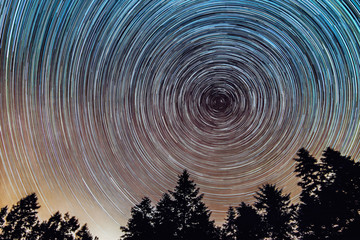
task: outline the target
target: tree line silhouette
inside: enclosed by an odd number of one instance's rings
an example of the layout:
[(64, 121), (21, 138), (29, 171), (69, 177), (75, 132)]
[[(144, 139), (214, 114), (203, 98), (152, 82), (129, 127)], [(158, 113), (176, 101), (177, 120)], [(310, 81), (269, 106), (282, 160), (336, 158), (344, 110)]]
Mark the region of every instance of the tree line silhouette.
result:
[(37, 211), (40, 207), (38, 203), (38, 199), (35, 193), (32, 193), (22, 199), (10, 209), (6, 206), (0, 210), (0, 240), (76, 240), (94, 240), (98, 239), (97, 237), (93, 238), (86, 224), (82, 225), (81, 228), (77, 218), (66, 213), (63, 215), (59, 212), (57, 212), (50, 217), (47, 221), (40, 221), (37, 215)]
[[(230, 206), (224, 224), (219, 228), (210, 218), (211, 212), (203, 201), (203, 195), (186, 170), (179, 176), (176, 187), (171, 191), (164, 193), (161, 199), (154, 206), (148, 197), (144, 197), (141, 202), (131, 209), (131, 216), (126, 225), (119, 228), (124, 232), (120, 239), (127, 240), (267, 240), (290, 240), (294, 239), (309, 240), (351, 240), (360, 239), (360, 163), (340, 154), (339, 152), (327, 147), (320, 160), (315, 159), (306, 149), (299, 150), (295, 159), (295, 172), (299, 180), (298, 184), (301, 188), (299, 203), (293, 204), (290, 200), (290, 194), (286, 194), (274, 184), (266, 184), (260, 187), (255, 194), (255, 201), (252, 205), (242, 202), (236, 207)], [(68, 214), (55, 213), (47, 221), (40, 221), (37, 215), (39, 207), (37, 196), (33, 193), (22, 199), (9, 210), (7, 206), (0, 209), (0, 240), (20, 239), (33, 240), (96, 240), (90, 232), (86, 224), (80, 226), (77, 218)]]
[(351, 240), (360, 239), (360, 163), (356, 162), (349, 157), (341, 155), (338, 151), (328, 148), (324, 151), (321, 159), (317, 160), (303, 148), (298, 151), (295, 161), (295, 172), (299, 180), (298, 185), (302, 188), (298, 205), (290, 202), (290, 194), (286, 194), (274, 184), (266, 184), (260, 187), (255, 196), (255, 201), (252, 205), (241, 202), (238, 207), (229, 207), (224, 225), (216, 228), (214, 221), (210, 220), (211, 213), (203, 201), (203, 197), (196, 185), (189, 177), (189, 173), (185, 170), (179, 177), (175, 189), (164, 194), (157, 204), (153, 205), (148, 197), (144, 197), (141, 202), (131, 209), (131, 216), (126, 225), (121, 227), (123, 234), (120, 239), (127, 240), (262, 240), (266, 239), (277, 240), (289, 240), (293, 239), (312, 240)]

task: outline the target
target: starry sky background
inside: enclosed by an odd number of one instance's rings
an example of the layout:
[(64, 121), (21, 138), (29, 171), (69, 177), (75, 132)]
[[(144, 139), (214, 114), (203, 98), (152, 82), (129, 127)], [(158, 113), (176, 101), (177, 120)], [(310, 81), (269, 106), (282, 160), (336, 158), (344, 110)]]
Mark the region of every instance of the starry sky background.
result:
[(270, 0), (155, 0), (149, 1), (91, 0), (45, 0), (23, 1), (1, 0), (0, 8), (0, 205), (12, 204), (31, 192), (37, 192), (41, 206), (40, 217), (46, 218), (57, 210), (77, 216), (82, 224), (88, 222), (91, 232), (105, 239), (117, 239), (120, 235), (119, 226), (125, 224), (130, 215), (130, 208), (146, 195), (156, 202), (164, 191), (174, 189), (178, 175), (186, 168), (205, 195), (205, 201), (213, 212), (212, 217), (221, 225), (229, 205), (237, 206), (241, 201), (252, 202), (254, 193), (262, 183), (277, 183), (296, 200), (298, 191), (296, 178), (293, 173), (294, 157), (299, 148), (305, 147), (317, 158), (328, 145), (356, 159), (360, 159), (360, 5), (358, 0)]

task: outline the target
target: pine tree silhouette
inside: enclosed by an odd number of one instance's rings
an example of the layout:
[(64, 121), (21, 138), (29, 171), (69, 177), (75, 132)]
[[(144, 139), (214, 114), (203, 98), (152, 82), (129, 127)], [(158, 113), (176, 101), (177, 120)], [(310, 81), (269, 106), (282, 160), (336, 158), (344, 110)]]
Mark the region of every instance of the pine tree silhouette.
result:
[(151, 240), (155, 240), (154, 221), (154, 213), (153, 208), (151, 205), (151, 200), (145, 196), (140, 203), (135, 206), (131, 209), (131, 218), (129, 219), (126, 227), (119, 228), (124, 232), (122, 239), (127, 240), (145, 240), (143, 239)]
[(302, 179), (299, 184), (302, 188), (301, 201), (298, 213), (299, 230), (304, 240), (337, 239), (358, 239), (360, 232), (359, 228), (360, 196), (360, 168), (359, 163), (356, 163), (349, 157), (342, 156), (339, 152), (328, 147), (324, 152), (321, 161), (316, 161), (306, 150), (302, 149), (298, 152), (297, 164), (295, 169), (296, 175)]
[(40, 226), (41, 232), (40, 240), (47, 240), (45, 239), (52, 240), (60, 239), (73, 240), (74, 238), (74, 234), (78, 229), (81, 226), (75, 216), (71, 217), (68, 213), (66, 213), (63, 218), (59, 211), (55, 213), (55, 214), (50, 217), (48, 221), (44, 221)]
[(175, 221), (175, 204), (168, 193), (165, 193), (159, 202), (157, 203), (155, 212), (154, 217), (154, 223), (156, 239), (159, 240), (165, 240), (174, 239), (175, 237), (175, 233), (177, 230), (177, 224)]
[(265, 235), (261, 217), (257, 212), (255, 208), (243, 202), (242, 202), (236, 210), (237, 210), (237, 216), (235, 220), (236, 228), (237, 229), (236, 234), (236, 239), (239, 240), (258, 240), (263, 239)]
[[(58, 212), (51, 216), (48, 221), (40, 222), (37, 215), (37, 210), (39, 207), (37, 200), (37, 196), (33, 193), (20, 200), (17, 204), (13, 205), (9, 212), (6, 206), (0, 210), (0, 240), (11, 240), (15, 239), (20, 240), (75, 240), (75, 235), (77, 240), (92, 240), (92, 237), (86, 226), (78, 231), (78, 235), (76, 231), (79, 227), (78, 220), (74, 217), (72, 217), (67, 213), (63, 216)], [(99, 239), (96, 236), (95, 239)]]
[(237, 227), (236, 226), (236, 214), (234, 208), (231, 206), (230, 206), (227, 213), (227, 216), (221, 232), (221, 239), (224, 240), (236, 240)]
[(256, 198), (255, 206), (262, 215), (264, 231), (266, 233), (266, 237), (270, 238), (274, 240), (290, 240), (294, 234), (295, 221), (296, 211), (296, 207), (290, 203), (290, 194), (286, 195), (282, 193), (282, 189), (277, 188), (276, 185), (267, 184), (262, 186), (256, 194), (255, 198)]
[(177, 229), (175, 233), (175, 239), (184, 240), (189, 240), (206, 239), (210, 240), (214, 238), (216, 234), (216, 230), (213, 221), (210, 221), (210, 217), (211, 213), (205, 205), (206, 204), (202, 201), (203, 195), (199, 193), (199, 189), (193, 181), (189, 179), (189, 174), (185, 169), (181, 175), (180, 175), (178, 180), (177, 185), (174, 190), (170, 192), (174, 200), (175, 208), (174, 210), (175, 214), (175, 221), (177, 224)]
[(12, 206), (11, 210), (10, 210), (5, 219), (6, 221), (3, 227), (2, 232), (2, 239), (21, 239), (30, 238), (32, 229), (38, 224), (37, 210), (41, 207), (39, 206), (37, 201), (37, 197), (35, 193), (33, 193), (22, 199), (16, 204)]
[(77, 231), (75, 236), (75, 240), (93, 240), (93, 238), (87, 226), (87, 224), (85, 224), (80, 228), (81, 229)]
[(169, 191), (169, 194), (165, 193), (154, 210), (149, 199), (146, 196), (141, 203), (132, 208), (131, 213), (131, 218), (129, 219), (126, 227), (120, 227), (124, 234), (121, 239), (128, 240), (154, 239), (158, 240), (162, 239), (173, 240), (194, 240), (205, 239), (207, 240), (218, 239), (218, 233), (214, 225), (214, 222), (210, 220), (210, 211), (202, 200), (203, 196), (199, 194), (199, 189), (193, 181), (189, 179), (189, 173), (185, 170), (179, 177), (177, 185), (173, 191)]
[[(322, 239), (323, 235), (321, 232), (323, 232), (320, 222), (324, 215), (323, 211), (321, 207), (319, 196), (318, 194), (321, 188), (320, 167), (317, 161), (314, 157), (310, 155), (308, 151), (302, 148), (297, 152), (298, 158), (295, 158), (296, 163), (295, 171), (298, 175), (295, 175), (301, 179), (298, 185), (302, 187), (302, 191), (300, 197), (301, 202), (299, 206), (298, 215), (298, 227), (301, 234), (304, 240), (309, 239)], [(320, 238), (316, 238), (317, 235)]]
[(6, 206), (2, 208), (1, 207), (0, 214), (0, 230), (3, 231), (4, 224), (5, 222), (5, 218), (7, 214), (8, 210), (8, 207)]

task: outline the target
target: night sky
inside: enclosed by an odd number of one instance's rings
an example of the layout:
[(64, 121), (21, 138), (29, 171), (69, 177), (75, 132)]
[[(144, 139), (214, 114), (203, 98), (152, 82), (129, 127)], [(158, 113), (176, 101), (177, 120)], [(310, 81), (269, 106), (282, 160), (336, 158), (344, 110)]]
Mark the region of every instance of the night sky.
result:
[(237, 206), (241, 201), (252, 202), (254, 193), (262, 183), (276, 183), (296, 201), (298, 193), (297, 180), (293, 172), (294, 158), (299, 148), (304, 147), (317, 157), (329, 146), (360, 160), (360, 4), (358, 0), (166, 0), (142, 1), (96, 0), (1, 0), (0, 8), (0, 207), (16, 202), (27, 194), (34, 192), (38, 195), (41, 208), (40, 217), (45, 219), (58, 210), (77, 216), (82, 224), (87, 222), (92, 233), (104, 239), (117, 239), (120, 235), (119, 225), (124, 225), (130, 216), (130, 208), (147, 195), (156, 203), (162, 193), (175, 187), (178, 174), (187, 169), (204, 194), (206, 203), (212, 211), (212, 219), (221, 224), (230, 205)]

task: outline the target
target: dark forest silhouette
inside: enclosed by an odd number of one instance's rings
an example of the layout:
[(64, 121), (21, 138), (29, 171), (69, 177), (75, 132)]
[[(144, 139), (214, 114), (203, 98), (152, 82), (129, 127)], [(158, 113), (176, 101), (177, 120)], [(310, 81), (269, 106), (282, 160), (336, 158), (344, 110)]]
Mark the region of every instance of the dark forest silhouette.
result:
[(241, 202), (238, 207), (229, 207), (225, 221), (221, 228), (215, 226), (210, 217), (211, 213), (202, 200), (203, 196), (193, 181), (189, 179), (189, 175), (186, 170), (180, 175), (175, 189), (164, 194), (159, 202), (154, 207), (149, 198), (144, 197), (141, 202), (131, 209), (131, 216), (126, 226), (121, 227), (123, 240), (198, 240), (203, 239), (210, 240), (214, 239), (221, 240), (261, 240), (265, 239), (280, 240), (302, 239), (307, 240), (351, 240), (360, 239), (360, 165), (349, 157), (343, 156), (338, 151), (328, 148), (324, 151), (321, 159), (317, 160), (304, 149), (300, 149), (297, 154), (295, 170), (296, 176), (300, 179), (298, 184), (302, 189), (299, 204), (292, 204), (290, 200), (290, 194), (286, 194), (275, 185), (267, 184), (261, 186), (255, 195), (255, 203), (251, 205)]
[(0, 240), (12, 240), (16, 239), (27, 240), (94, 240), (98, 237), (93, 238), (86, 224), (84, 224), (81, 228), (77, 218), (66, 213), (62, 217), (62, 213), (57, 212), (54, 214), (46, 221), (41, 222), (37, 215), (37, 210), (40, 208), (36, 194), (34, 193), (23, 198), (9, 210), (7, 206), (2, 208), (0, 212)]
[(164, 194), (160, 201), (157, 204), (155, 208), (152, 207), (149, 198), (145, 197), (139, 204), (132, 208), (131, 212), (131, 216), (126, 227), (121, 227), (121, 230), (124, 232), (123, 239), (130, 240), (142, 239), (153, 240), (167, 240), (172, 239), (177, 240), (184, 239), (217, 239), (218, 233), (213, 221), (210, 220), (210, 212), (202, 200), (203, 195), (199, 193), (199, 189), (193, 181), (189, 179), (189, 173), (185, 170), (179, 177), (177, 184), (174, 190)]
[[(210, 219), (211, 212), (203, 201), (203, 195), (189, 175), (186, 170), (179, 176), (176, 187), (171, 191), (165, 192), (159, 202), (153, 205), (148, 197), (144, 197), (141, 202), (131, 209), (131, 216), (126, 225), (121, 227), (123, 240), (262, 240), (266, 239), (279, 240), (299, 239), (304, 240), (354, 240), (360, 238), (360, 163), (356, 162), (349, 157), (343, 156), (338, 151), (328, 148), (324, 151), (321, 159), (317, 160), (304, 149), (299, 150), (295, 159), (295, 172), (299, 180), (298, 184), (302, 189), (300, 196), (300, 201), (297, 205), (290, 202), (290, 194), (285, 193), (274, 184), (266, 184), (260, 187), (255, 195), (255, 201), (252, 205), (242, 202), (236, 207), (230, 206), (223, 227), (216, 227), (214, 221)], [(20, 239), (39, 240), (65, 239), (72, 240), (94, 240), (99, 238), (93, 238), (86, 224), (81, 227), (77, 219), (67, 213), (63, 215), (57, 211), (46, 221), (40, 221), (37, 215), (39, 207), (37, 196), (33, 193), (22, 199), (9, 210), (7, 206), (0, 209), (0, 240)]]

